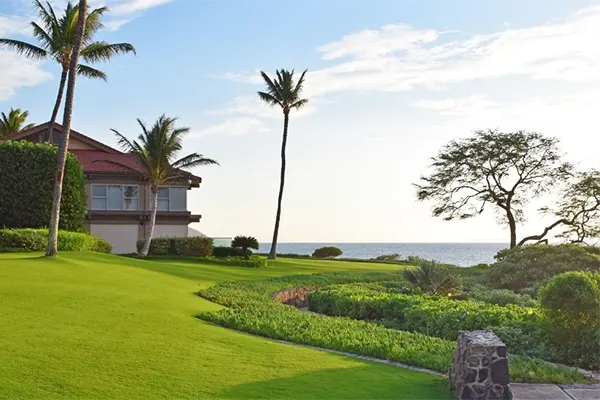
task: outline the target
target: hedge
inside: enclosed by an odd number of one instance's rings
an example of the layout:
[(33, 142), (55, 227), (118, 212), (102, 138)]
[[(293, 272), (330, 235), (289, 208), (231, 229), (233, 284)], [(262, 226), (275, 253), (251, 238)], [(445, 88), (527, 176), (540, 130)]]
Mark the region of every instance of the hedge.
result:
[[(0, 252), (36, 252), (45, 251), (48, 243), (48, 229), (34, 229), (26, 228), (24, 229), (0, 229)], [(110, 243), (101, 237), (93, 236), (86, 233), (62, 231), (58, 231), (58, 241), (57, 245), (59, 251), (92, 251), (106, 253), (111, 253), (112, 247)]]
[[(205, 237), (155, 237), (157, 238), (152, 238), (148, 255), (159, 256), (163, 256), (167, 255), (174, 256), (185, 256), (206, 257), (211, 255), (213, 251), (213, 239)], [(139, 240), (137, 243), (137, 251), (140, 252), (144, 244), (145, 240)]]
[(263, 268), (267, 267), (267, 259), (260, 257), (250, 257), (248, 260), (244, 257), (228, 257), (224, 258), (208, 257), (204, 257), (198, 260), (204, 263), (225, 266), (230, 266), (252, 268)]
[[(57, 148), (49, 144), (37, 143), (22, 141), (6, 141), (0, 143), (0, 200), (0, 227), (9, 228), (36, 228), (47, 227), (50, 219), (57, 161)], [(86, 213), (86, 196), (83, 169), (75, 156), (69, 153), (66, 162), (62, 193), (59, 228), (70, 231), (81, 231)]]
[[(377, 324), (352, 319), (300, 312), (292, 307), (275, 302), (272, 298), (272, 293), (286, 288), (309, 287), (322, 287), (332, 284), (358, 282), (375, 282), (383, 280), (400, 280), (399, 274), (387, 273), (332, 273), (312, 275), (292, 276), (257, 281), (226, 282), (201, 291), (199, 296), (231, 308), (200, 314), (199, 318), (227, 327), (275, 339), (286, 340), (293, 342), (401, 362), (446, 373), (451, 362), (455, 342), (428, 336), (421, 334), (389, 329)], [(516, 382), (554, 383), (588, 382), (587, 378), (577, 371), (563, 366), (553, 365), (534, 358), (510, 355), (510, 367), (511, 379)]]
[[(214, 247), (212, 254), (212, 256), (219, 258), (236, 257), (243, 257), (244, 253), (242, 249), (238, 248), (229, 247), (221, 246), (217, 246), (219, 247)], [(252, 252), (250, 249), (248, 251), (251, 256)]]

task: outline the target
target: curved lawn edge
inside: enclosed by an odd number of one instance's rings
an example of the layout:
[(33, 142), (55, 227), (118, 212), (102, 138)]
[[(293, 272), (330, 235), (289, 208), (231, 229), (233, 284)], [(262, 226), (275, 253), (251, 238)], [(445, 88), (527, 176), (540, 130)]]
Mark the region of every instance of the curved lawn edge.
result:
[[(200, 291), (198, 296), (230, 308), (199, 314), (198, 318), (229, 328), (267, 338), (330, 350), (399, 363), (431, 370), (446, 374), (450, 365), (455, 342), (431, 337), (422, 334), (390, 329), (377, 324), (341, 317), (334, 317), (298, 311), (295, 307), (282, 304), (272, 298), (274, 293), (286, 289), (311, 286), (321, 287), (332, 284), (381, 280), (382, 278), (401, 279), (398, 273), (340, 273), (326, 274), (298, 275), (255, 281), (226, 282)], [(576, 369), (524, 356), (512, 356), (509, 361), (511, 377), (514, 382), (533, 383), (566, 383), (589, 382), (589, 378)]]

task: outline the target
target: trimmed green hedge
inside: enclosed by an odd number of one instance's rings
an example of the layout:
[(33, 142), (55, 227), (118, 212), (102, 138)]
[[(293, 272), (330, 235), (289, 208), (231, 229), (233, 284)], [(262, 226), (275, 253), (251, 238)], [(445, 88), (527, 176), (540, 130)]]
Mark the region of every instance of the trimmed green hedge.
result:
[[(49, 144), (35, 143), (23, 141), (6, 141), (0, 143), (0, 227), (9, 228), (36, 228), (47, 227), (50, 220), (57, 160), (57, 148)], [(83, 169), (75, 156), (69, 153), (66, 162), (62, 193), (59, 228), (70, 231), (81, 231), (86, 213), (86, 196)]]
[[(284, 305), (272, 300), (272, 294), (282, 289), (305, 287), (323, 287), (333, 284), (363, 282), (402, 281), (401, 275), (396, 273), (329, 273), (324, 274), (292, 276), (255, 281), (226, 282), (201, 291), (199, 296), (231, 308), (200, 314), (199, 318), (227, 327), (271, 338), (288, 341), (396, 361), (431, 369), (446, 373), (451, 362), (455, 342), (415, 333), (406, 332), (386, 328), (380, 325), (352, 319), (300, 312), (290, 306)], [(511, 378), (516, 382), (553, 383), (585, 382), (589, 380), (576, 370), (562, 366), (552, 365), (534, 358), (519, 356), (510, 356), (510, 365)]]
[[(211, 255), (213, 251), (213, 239), (205, 237), (156, 237), (151, 240), (150, 247), (148, 255), (155, 256), (163, 256), (167, 255), (172, 256), (185, 256), (206, 257)], [(139, 240), (137, 243), (137, 251), (140, 252), (144, 244), (144, 240)]]
[[(223, 246), (219, 246), (213, 248), (212, 256), (215, 257), (219, 258), (236, 257), (243, 257), (244, 253), (242, 249), (238, 248), (228, 247)], [(252, 252), (250, 249), (248, 251), (251, 256)]]
[[(26, 229), (0, 229), (0, 252), (36, 252), (45, 251), (48, 243), (48, 229)], [(58, 231), (58, 251), (92, 251), (105, 253), (109, 253), (113, 250), (110, 243), (101, 237), (93, 236), (86, 233), (62, 231)]]
[(210, 264), (225, 266), (229, 266), (251, 268), (267, 268), (267, 259), (260, 257), (250, 257), (248, 260), (243, 257), (228, 257), (224, 258), (208, 257), (202, 257), (199, 261)]

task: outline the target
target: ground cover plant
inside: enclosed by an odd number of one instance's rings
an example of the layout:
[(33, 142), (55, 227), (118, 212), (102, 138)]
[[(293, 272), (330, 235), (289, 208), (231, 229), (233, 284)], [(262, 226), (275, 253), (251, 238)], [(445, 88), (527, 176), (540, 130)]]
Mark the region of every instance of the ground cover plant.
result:
[[(291, 276), (251, 282), (227, 282), (200, 291), (199, 296), (229, 307), (223, 310), (200, 314), (199, 318), (213, 322), (223, 326), (263, 336), (333, 349), (402, 362), (447, 373), (455, 344), (454, 340), (448, 340), (425, 335), (387, 328), (381, 325), (345, 317), (334, 317), (318, 314), (303, 313), (290, 306), (279, 303), (272, 299), (273, 293), (287, 288), (310, 287), (324, 287), (328, 285), (358, 282), (372, 284), (383, 281), (401, 282), (403, 278), (400, 273), (386, 274), (336, 274), (320, 274), (308, 276)], [(511, 356), (511, 378), (517, 382), (548, 382), (559, 383), (587, 381), (585, 377), (575, 370), (562, 366), (555, 366), (538, 359), (522, 356)]]

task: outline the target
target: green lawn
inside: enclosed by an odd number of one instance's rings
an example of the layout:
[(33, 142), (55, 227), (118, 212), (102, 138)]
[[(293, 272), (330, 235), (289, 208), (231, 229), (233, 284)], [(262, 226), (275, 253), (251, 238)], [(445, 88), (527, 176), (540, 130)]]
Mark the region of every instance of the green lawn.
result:
[(200, 312), (221, 308), (194, 295), (199, 289), (226, 280), (255, 279), (284, 275), (358, 269), (385, 270), (394, 266), (325, 261), (280, 260), (261, 270), (205, 265), (179, 260), (140, 260), (101, 254), (63, 253), (58, 259), (46, 259), (32, 254), (0, 254), (0, 398), (111, 398), (118, 399), (198, 398), (365, 399), (452, 399), (442, 379), (411, 371), (265, 340), (211, 325), (194, 317)]

